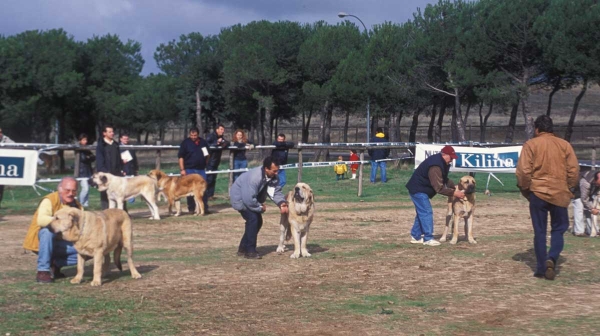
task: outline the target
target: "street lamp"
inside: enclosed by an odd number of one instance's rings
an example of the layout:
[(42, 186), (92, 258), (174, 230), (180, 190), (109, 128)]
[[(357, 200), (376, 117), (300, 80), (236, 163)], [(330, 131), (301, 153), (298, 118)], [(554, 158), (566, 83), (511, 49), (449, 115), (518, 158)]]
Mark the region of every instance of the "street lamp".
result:
[[(367, 123), (367, 143), (370, 142), (370, 98), (368, 95), (366, 110), (367, 108), (367, 117), (366, 119)], [(368, 30), (366, 26), (362, 20), (358, 17), (354, 15), (343, 12), (339, 12), (338, 15), (339, 18), (343, 18), (347, 17), (347, 16), (356, 18), (362, 24), (364, 29), (367, 36), (368, 38)]]

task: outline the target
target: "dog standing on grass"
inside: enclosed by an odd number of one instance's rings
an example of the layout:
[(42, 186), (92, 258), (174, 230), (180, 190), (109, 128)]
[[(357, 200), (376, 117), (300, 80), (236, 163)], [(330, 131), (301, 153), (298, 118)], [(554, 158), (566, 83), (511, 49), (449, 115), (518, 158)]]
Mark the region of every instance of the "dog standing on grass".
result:
[(464, 191), (465, 197), (462, 199), (451, 196), (448, 197), (447, 206), (446, 225), (442, 237), (440, 238), (440, 242), (445, 242), (451, 224), (453, 228), (452, 238), (450, 242), (452, 244), (456, 244), (458, 239), (458, 225), (462, 217), (465, 222), (465, 235), (467, 236), (469, 243), (473, 244), (477, 243), (473, 236), (473, 224), (475, 205), (475, 188), (476, 184), (475, 179), (471, 176), (467, 175), (462, 177), (456, 186), (456, 190), (460, 190)]
[(205, 211), (203, 199), (204, 194), (207, 188), (207, 182), (199, 174), (191, 174), (183, 176), (169, 176), (163, 172), (157, 169), (149, 171), (148, 176), (156, 181), (159, 189), (159, 195), (161, 194), (167, 199), (169, 206), (169, 214), (171, 214), (173, 205), (175, 205), (176, 212), (174, 216), (179, 216), (181, 213), (181, 209), (180, 198), (188, 196), (193, 196), (196, 205), (194, 215), (204, 215)]
[(286, 249), (284, 242), (293, 237), (294, 247), (294, 253), (290, 255), (290, 258), (310, 257), (311, 255), (308, 251), (306, 246), (310, 226), (313, 220), (315, 208), (313, 191), (308, 184), (302, 183), (297, 183), (293, 191), (288, 192), (286, 199), (289, 206), (289, 212), (286, 214), (281, 214), (280, 229), (280, 241), (277, 250), (278, 253), (283, 253)]

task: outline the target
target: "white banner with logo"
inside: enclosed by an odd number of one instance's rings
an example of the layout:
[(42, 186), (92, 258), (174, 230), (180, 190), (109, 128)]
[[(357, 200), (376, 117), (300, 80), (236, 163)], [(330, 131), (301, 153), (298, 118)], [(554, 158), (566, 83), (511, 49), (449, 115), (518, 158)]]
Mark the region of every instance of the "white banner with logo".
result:
[[(523, 146), (498, 147), (492, 148), (468, 147), (453, 146), (457, 154), (458, 158), (453, 161), (450, 171), (459, 172), (477, 172), (500, 173), (515, 173), (517, 163)], [(430, 156), (440, 152), (444, 145), (433, 145), (419, 144), (416, 147), (415, 160), (415, 170), (420, 163)]]
[(35, 150), (0, 149), (0, 185), (34, 185), (36, 181), (37, 168), (38, 152)]

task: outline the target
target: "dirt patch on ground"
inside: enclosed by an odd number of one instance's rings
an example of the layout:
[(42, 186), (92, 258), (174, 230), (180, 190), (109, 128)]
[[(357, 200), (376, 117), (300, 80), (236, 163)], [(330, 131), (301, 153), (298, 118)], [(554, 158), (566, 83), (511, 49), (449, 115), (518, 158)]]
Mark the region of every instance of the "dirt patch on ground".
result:
[[(468, 244), (461, 229), (458, 244), (433, 247), (408, 244), (414, 213), (411, 203), (402, 202), (341, 204), (337, 203), (319, 203), (309, 238), (309, 250), (314, 257), (295, 260), (275, 252), (279, 233), (277, 212), (275, 206), (269, 206), (259, 238), (259, 252), (265, 256), (262, 260), (247, 260), (236, 256), (237, 246), (243, 233), (243, 220), (239, 214), (224, 205), (210, 208), (218, 212), (204, 217), (165, 217), (160, 221), (147, 220), (148, 212), (134, 212), (135, 261), (144, 277), (140, 280), (130, 280), (128, 271), (120, 273), (114, 268), (102, 288), (90, 288), (91, 269), (88, 262), (84, 285), (69, 285), (67, 279), (54, 284), (63, 292), (94, 298), (118, 295), (119, 300), (129, 300), (135, 312), (157, 313), (157, 318), (173, 326), (173, 334), (242, 335), (394, 335), (445, 334), (462, 335), (485, 334), (543, 334), (551, 327), (554, 334), (589, 334), (600, 327), (595, 316), (600, 306), (597, 240), (565, 235), (566, 246), (559, 264), (557, 280), (552, 282), (532, 277), (535, 260), (532, 247), (532, 232), (527, 205), (523, 200), (481, 197), (477, 206), (474, 231), (478, 244)], [(35, 255), (22, 253), (21, 244), (30, 219), (25, 216), (13, 216), (0, 221), (0, 267), (3, 271), (0, 284), (34, 283)], [(48, 331), (58, 324), (62, 330), (84, 332), (93, 328), (80, 325), (82, 320), (100, 318), (103, 308), (98, 307), (98, 316), (78, 316), (76, 312), (54, 317), (44, 326)], [(437, 239), (441, 234), (445, 219), (445, 201), (439, 197), (434, 200)], [(4, 303), (0, 309), (34, 309), (29, 306)], [(69, 278), (76, 272), (73, 268), (65, 271)]]

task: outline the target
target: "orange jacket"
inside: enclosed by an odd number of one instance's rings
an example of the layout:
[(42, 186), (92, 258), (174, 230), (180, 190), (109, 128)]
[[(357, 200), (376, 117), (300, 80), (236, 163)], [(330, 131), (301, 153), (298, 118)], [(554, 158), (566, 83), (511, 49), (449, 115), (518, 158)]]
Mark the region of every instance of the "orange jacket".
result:
[(528, 140), (523, 146), (518, 162), (516, 170), (517, 184), (521, 191), (525, 194), (532, 192), (541, 199), (552, 204), (567, 208), (573, 195), (570, 189), (575, 187), (578, 183), (579, 165), (577, 158), (571, 145), (566, 141), (555, 136), (551, 133), (542, 132), (532, 139)]

